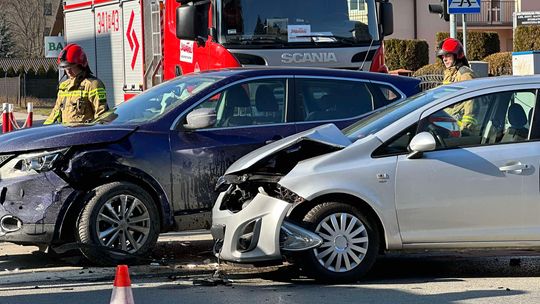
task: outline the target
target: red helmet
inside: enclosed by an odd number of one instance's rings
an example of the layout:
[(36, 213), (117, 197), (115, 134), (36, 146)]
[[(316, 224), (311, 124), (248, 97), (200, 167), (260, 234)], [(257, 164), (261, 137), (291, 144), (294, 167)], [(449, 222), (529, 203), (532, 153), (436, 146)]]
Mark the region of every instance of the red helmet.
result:
[(77, 64), (87, 68), (88, 64), (87, 57), (85, 53), (82, 48), (78, 45), (74, 43), (69, 43), (60, 53), (57, 62), (61, 68), (67, 67), (71, 64)]
[(439, 50), (437, 54), (438, 57), (443, 57), (441, 56), (449, 54), (453, 54), (455, 55), (457, 59), (461, 59), (465, 56), (464, 51), (463, 45), (462, 44), (459, 40), (452, 38), (446, 38), (442, 43), (439, 48)]

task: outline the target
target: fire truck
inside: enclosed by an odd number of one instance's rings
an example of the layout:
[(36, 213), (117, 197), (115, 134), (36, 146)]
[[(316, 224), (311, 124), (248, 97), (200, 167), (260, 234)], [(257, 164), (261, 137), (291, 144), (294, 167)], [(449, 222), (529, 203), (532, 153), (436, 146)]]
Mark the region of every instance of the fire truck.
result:
[(277, 0), (270, 1), (253, 0), (64, 0), (65, 40), (69, 43), (79, 43), (88, 55), (90, 67), (96, 76), (105, 83), (110, 105), (114, 106), (153, 86), (171, 78), (196, 71), (235, 67), (274, 66), (312, 66), (385, 72), (383, 37), (393, 33), (393, 10), (389, 0)]

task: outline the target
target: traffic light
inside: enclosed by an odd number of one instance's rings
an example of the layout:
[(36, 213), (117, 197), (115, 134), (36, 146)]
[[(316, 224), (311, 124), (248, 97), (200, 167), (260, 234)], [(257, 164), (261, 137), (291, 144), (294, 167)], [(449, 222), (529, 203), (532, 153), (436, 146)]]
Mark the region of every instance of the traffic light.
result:
[(449, 21), (450, 17), (448, 13), (448, 0), (440, 0), (440, 4), (429, 4), (429, 12), (435, 14), (439, 14), (441, 18), (445, 20), (445, 21)]

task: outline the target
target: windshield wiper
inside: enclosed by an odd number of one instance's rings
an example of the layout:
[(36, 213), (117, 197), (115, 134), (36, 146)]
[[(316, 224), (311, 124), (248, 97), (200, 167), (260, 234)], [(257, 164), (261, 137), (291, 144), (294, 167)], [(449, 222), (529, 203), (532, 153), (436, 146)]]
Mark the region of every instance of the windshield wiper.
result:
[(235, 42), (246, 45), (253, 44), (276, 43), (282, 45), (288, 42), (276, 36), (266, 36), (244, 37), (238, 36), (236, 37), (227, 37), (228, 42)]
[[(335, 43), (337, 42), (346, 45), (354, 45), (356, 42), (355, 38), (332, 35), (302, 35), (298, 36), (295, 36), (295, 38), (310, 38), (312, 42), (316, 43), (317, 44), (321, 42), (326, 43)], [(333, 39), (333, 41), (327, 40), (321, 41), (317, 41), (316, 37), (317, 38), (328, 38)]]

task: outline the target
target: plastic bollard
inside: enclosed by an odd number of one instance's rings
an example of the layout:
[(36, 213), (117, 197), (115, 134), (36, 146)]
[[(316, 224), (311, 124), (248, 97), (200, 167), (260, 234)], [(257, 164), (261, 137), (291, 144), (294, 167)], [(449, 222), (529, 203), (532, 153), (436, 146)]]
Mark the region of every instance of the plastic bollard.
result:
[(7, 131), (9, 132), (13, 131), (13, 121), (12, 121), (14, 117), (13, 116), (13, 106), (12, 104), (8, 104), (8, 124)]
[(7, 103), (3, 103), (2, 106), (2, 133), (7, 133), (8, 131), (9, 120), (8, 119), (8, 105)]
[(30, 101), (28, 104), (27, 102), (27, 117), (25, 125), (26, 128), (28, 128), (32, 127), (33, 121), (33, 105)]

